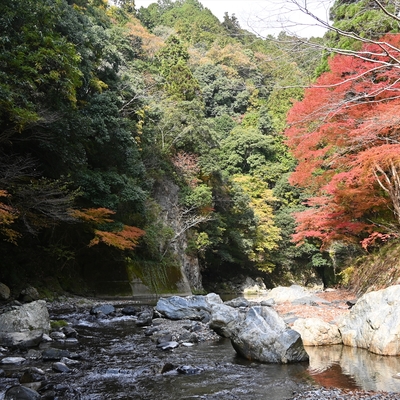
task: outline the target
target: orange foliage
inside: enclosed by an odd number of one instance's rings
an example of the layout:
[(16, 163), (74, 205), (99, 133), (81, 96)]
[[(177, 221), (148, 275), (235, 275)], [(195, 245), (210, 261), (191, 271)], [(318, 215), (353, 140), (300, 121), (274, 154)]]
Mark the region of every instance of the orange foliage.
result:
[(133, 19), (127, 24), (127, 28), (128, 28), (131, 35), (141, 38), (142, 42), (142, 47), (146, 54), (148, 58), (153, 58), (160, 49), (165, 46), (164, 41), (159, 37), (155, 35), (150, 33), (137, 19)]
[(89, 243), (89, 247), (100, 243), (101, 242), (109, 246), (115, 247), (121, 250), (130, 250), (134, 249), (137, 245), (139, 240), (145, 233), (144, 231), (136, 227), (124, 225), (123, 229), (121, 231), (115, 232), (95, 230), (95, 238)]
[(145, 232), (139, 228), (132, 226), (124, 225), (121, 231), (113, 229), (107, 230), (101, 230), (96, 228), (97, 226), (107, 224), (114, 222), (112, 218), (110, 218), (115, 212), (106, 208), (89, 208), (91, 209), (77, 210), (73, 210), (73, 216), (89, 224), (92, 228), (95, 237), (90, 241), (89, 246), (90, 247), (100, 243), (115, 247), (121, 250), (131, 250), (136, 247), (141, 236), (143, 236)]
[[(11, 225), (18, 216), (16, 211), (10, 206), (0, 201), (0, 233), (4, 235), (8, 241), (15, 244), (20, 234), (14, 230), (9, 228), (8, 225)], [(7, 197), (10, 195), (4, 190), (0, 190), (0, 197)]]
[(101, 224), (112, 222), (111, 215), (115, 214), (115, 212), (106, 208), (89, 208), (91, 209), (76, 210), (72, 210), (72, 214), (75, 218), (80, 219), (86, 223)]

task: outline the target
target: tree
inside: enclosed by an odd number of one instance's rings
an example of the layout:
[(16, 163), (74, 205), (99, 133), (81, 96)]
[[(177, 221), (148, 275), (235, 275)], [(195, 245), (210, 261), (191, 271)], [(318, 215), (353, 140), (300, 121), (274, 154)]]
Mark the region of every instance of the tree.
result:
[(170, 36), (166, 41), (166, 46), (159, 51), (158, 58), (160, 61), (160, 72), (165, 80), (165, 88), (168, 94), (173, 98), (177, 100), (193, 101), (200, 94), (198, 84), (192, 73), (187, 65), (187, 61), (189, 58), (189, 54), (177, 36)]
[(292, 125), (287, 131), (289, 145), (298, 161), (298, 165), (291, 178), (291, 182), (306, 188), (310, 194), (307, 210), (297, 215), (298, 227), (297, 241), (309, 237), (316, 237), (326, 246), (336, 240), (362, 239), (375, 232), (386, 232), (398, 218), (397, 182), (399, 139), (397, 114), (399, 107), (398, 95), (400, 88), (397, 71), (400, 66), (397, 62), (400, 55), (400, 35), (387, 35), (380, 40), (365, 44), (356, 56), (337, 55), (329, 63), (330, 70), (319, 78), (313, 88), (306, 90), (304, 100), (295, 105), (289, 115), (289, 121)]

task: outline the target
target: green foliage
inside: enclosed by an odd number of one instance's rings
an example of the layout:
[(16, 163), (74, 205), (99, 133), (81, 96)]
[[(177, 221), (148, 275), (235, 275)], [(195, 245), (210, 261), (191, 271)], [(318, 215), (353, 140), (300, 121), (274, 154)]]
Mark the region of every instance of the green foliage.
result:
[[(164, 178), (176, 182), (180, 188), (178, 207), (184, 219), (186, 211), (195, 223), (186, 233), (192, 242), (190, 254), (200, 256), (204, 272), (232, 267), (245, 273), (283, 268), (284, 262), (278, 256), (286, 246), (292, 252), (290, 269), (299, 261), (319, 267), (324, 263), (310, 251), (297, 252), (289, 243), (293, 225), (288, 212), (298, 205), (299, 193), (280, 181), (294, 165), (279, 134), (284, 125), (285, 115), (293, 100), (301, 98), (301, 90), (280, 88), (306, 82), (311, 67), (307, 56), (295, 58), (287, 48), (280, 48), (241, 29), (235, 16), (226, 14), (223, 24), (196, 0), (161, 0), (136, 12), (143, 26), (134, 16), (134, 1), (118, 0), (119, 7), (109, 6), (104, 1), (30, 0), (13, 0), (0, 5), (0, 230), (7, 242), (0, 242), (0, 254), (11, 267), (1, 276), (30, 276), (27, 271), (38, 271), (37, 276), (57, 280), (62, 273), (65, 285), (73, 289), (76, 275), (88, 273), (87, 266), (94, 263), (98, 274), (133, 268), (157, 291), (170, 274), (175, 276), (180, 267), (171, 245), (177, 233), (165, 223), (162, 209), (152, 198), (157, 182)], [(194, 163), (177, 166), (178, 155), (187, 155)], [(109, 220), (101, 222), (101, 212), (113, 214)], [(125, 244), (134, 243), (135, 251)]]

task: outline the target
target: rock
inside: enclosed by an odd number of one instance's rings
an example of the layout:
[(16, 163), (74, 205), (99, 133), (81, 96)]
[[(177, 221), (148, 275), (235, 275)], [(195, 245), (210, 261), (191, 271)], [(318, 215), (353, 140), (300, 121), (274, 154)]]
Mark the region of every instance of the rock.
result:
[(26, 358), (30, 360), (38, 360), (42, 358), (42, 352), (39, 350), (33, 349), (29, 349), (27, 353), (26, 354)]
[(121, 310), (121, 312), (122, 314), (127, 315), (136, 315), (138, 314), (138, 310), (137, 307), (130, 305), (126, 306)]
[(20, 301), (24, 302), (25, 303), (31, 302), (39, 300), (40, 297), (38, 292), (37, 289), (31, 286), (29, 286), (23, 290), (22, 291), (19, 297)]
[(42, 342), (49, 342), (53, 341), (49, 335), (47, 334), (43, 334), (42, 337)]
[(331, 324), (324, 321), (318, 318), (298, 318), (294, 323), (292, 329), (300, 333), (302, 340), (304, 345), (309, 346), (314, 346), (331, 345), (338, 344), (342, 343), (342, 338), (337, 325)]
[(67, 338), (77, 338), (78, 334), (78, 332), (73, 328), (69, 326), (67, 326), (62, 328), (62, 332), (64, 333)]
[(4, 345), (10, 347), (26, 348), (33, 347), (37, 346), (42, 341), (43, 333), (41, 330), (31, 330), (33, 331), (18, 332), (0, 333), (0, 342)]
[(66, 357), (62, 357), (60, 361), (62, 363), (68, 366), (69, 367), (76, 366), (81, 364), (80, 361), (71, 359)]
[(152, 324), (153, 312), (149, 310), (145, 311), (144, 311), (138, 315), (138, 317), (135, 323), (138, 326), (147, 326)]
[(386, 355), (400, 355), (400, 314), (398, 311), (400, 308), (400, 285), (395, 285), (382, 290), (371, 292), (363, 295), (351, 309), (349, 314), (345, 315), (340, 319), (338, 324), (342, 337), (343, 343), (348, 346), (359, 347), (364, 348), (375, 354)]
[(0, 301), (4, 301), (9, 299), (10, 297), (10, 292), (11, 294), (9, 287), (4, 284), (0, 282)]
[(23, 375), (20, 377), (19, 382), (22, 384), (43, 381), (44, 379), (44, 371), (43, 371), (38, 368), (32, 367), (25, 371), (24, 371)]
[(54, 348), (49, 348), (45, 350), (44, 350), (42, 354), (42, 359), (45, 361), (57, 361), (61, 360), (61, 358), (65, 357), (69, 358), (71, 353), (67, 350), (58, 349)]
[(269, 299), (263, 300), (260, 302), (261, 307), (262, 306), (266, 306), (271, 307), (275, 305), (275, 300), (272, 298)]
[(25, 358), (21, 357), (4, 357), (0, 362), (1, 364), (8, 365), (19, 365), (25, 362), (26, 360)]
[(221, 304), (223, 303), (221, 299), (218, 295), (212, 293), (205, 296), (197, 295), (184, 297), (174, 296), (167, 298), (160, 298), (155, 308), (160, 314), (170, 319), (177, 320), (181, 319), (202, 320), (210, 318), (212, 304)]
[(308, 356), (305, 350), (299, 333), (291, 329), (286, 328), (286, 324), (272, 308), (268, 307), (256, 306), (250, 308), (246, 315), (238, 320), (236, 326), (231, 329), (231, 341), (233, 346), (237, 353), (247, 359), (269, 363), (286, 363), (299, 362), (308, 360)]
[(252, 294), (265, 293), (267, 290), (262, 278), (259, 277), (254, 280), (250, 277), (246, 277), (246, 279), (243, 285), (242, 290), (244, 294)]
[(175, 341), (171, 341), (167, 342), (161, 343), (157, 345), (157, 348), (161, 348), (163, 350), (168, 350), (173, 349), (179, 346), (179, 343)]
[(101, 304), (103, 305), (98, 305), (91, 308), (90, 313), (90, 314), (94, 315), (99, 316), (102, 314), (107, 316), (114, 313), (116, 311), (114, 306), (110, 304)]
[(167, 333), (162, 335), (157, 338), (157, 344), (165, 343), (168, 342), (172, 341), (172, 335), (169, 333)]
[(63, 332), (55, 331), (50, 333), (50, 338), (54, 340), (61, 341), (63, 341), (66, 337), (66, 336)]
[(288, 301), (290, 302), (310, 295), (309, 291), (303, 287), (298, 285), (293, 285), (289, 287), (284, 287), (280, 286), (272, 289), (267, 295), (267, 299), (273, 299), (276, 303), (280, 303)]
[(7, 390), (4, 396), (4, 400), (37, 400), (41, 399), (41, 397), (38, 392), (23, 386), (18, 385), (12, 387)]
[(225, 302), (224, 304), (231, 307), (237, 308), (244, 307), (248, 307), (249, 305), (249, 301), (246, 299), (242, 297), (238, 297), (238, 298), (233, 299)]
[[(32, 382), (28, 383), (25, 383), (21, 385), (32, 390), (38, 392), (42, 385), (42, 382)], [(42, 397), (41, 398), (42, 400)]]
[(212, 311), (211, 318), (209, 322), (209, 327), (215, 331), (219, 335), (223, 337), (230, 338), (235, 330), (237, 324), (239, 320), (240, 312), (238, 309), (231, 307), (225, 304), (214, 304), (211, 309)]
[(189, 365), (181, 365), (183, 366), (179, 366), (176, 370), (179, 374), (192, 375), (202, 372), (202, 369), (200, 368)]
[(69, 367), (67, 367), (67, 365), (61, 362), (56, 362), (52, 364), (52, 369), (56, 372), (63, 373), (67, 373), (71, 371)]
[(171, 371), (175, 371), (177, 367), (173, 365), (174, 364), (167, 362), (169, 363), (164, 364), (163, 368), (161, 370), (161, 374), (163, 374), (167, 373)]
[(50, 326), (50, 320), (45, 300), (39, 300), (37, 301), (22, 305), (10, 311), (0, 314), (0, 326), (2, 332), (20, 332), (26, 330), (40, 329), (45, 332), (49, 332)]
[(313, 295), (308, 295), (296, 299), (292, 301), (292, 304), (297, 305), (312, 305), (310, 306), (321, 304), (329, 304), (329, 302), (317, 296)]
[(147, 336), (152, 336), (152, 335), (160, 330), (160, 327), (156, 326), (152, 326), (154, 327), (150, 327), (146, 329), (144, 333), (146, 337)]

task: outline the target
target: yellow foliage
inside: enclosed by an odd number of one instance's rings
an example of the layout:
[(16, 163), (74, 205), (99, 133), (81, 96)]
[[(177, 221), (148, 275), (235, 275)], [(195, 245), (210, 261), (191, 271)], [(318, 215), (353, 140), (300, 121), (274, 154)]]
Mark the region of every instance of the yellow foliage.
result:
[(208, 51), (207, 56), (212, 59), (215, 64), (220, 64), (230, 69), (227, 70), (236, 71), (239, 73), (245, 73), (250, 70), (255, 70), (257, 67), (251, 58), (250, 53), (246, 52), (242, 47), (237, 44), (227, 44), (224, 48), (215, 42), (211, 49)]
[(255, 250), (252, 256), (253, 261), (261, 261), (265, 257), (265, 252), (273, 250), (278, 247), (278, 243), (281, 238), (280, 234), (280, 230), (275, 224), (274, 219), (273, 208), (271, 204), (275, 199), (271, 189), (269, 189), (267, 184), (257, 177), (246, 175), (237, 175), (234, 179), (251, 198), (250, 205), (257, 219)]
[(102, 93), (103, 90), (108, 88), (108, 86), (107, 84), (96, 77), (95, 77), (90, 80), (90, 86), (95, 90), (100, 93)]
[(349, 286), (352, 280), (355, 270), (353, 266), (352, 266), (345, 269), (338, 274), (339, 276), (340, 281), (343, 286)]

